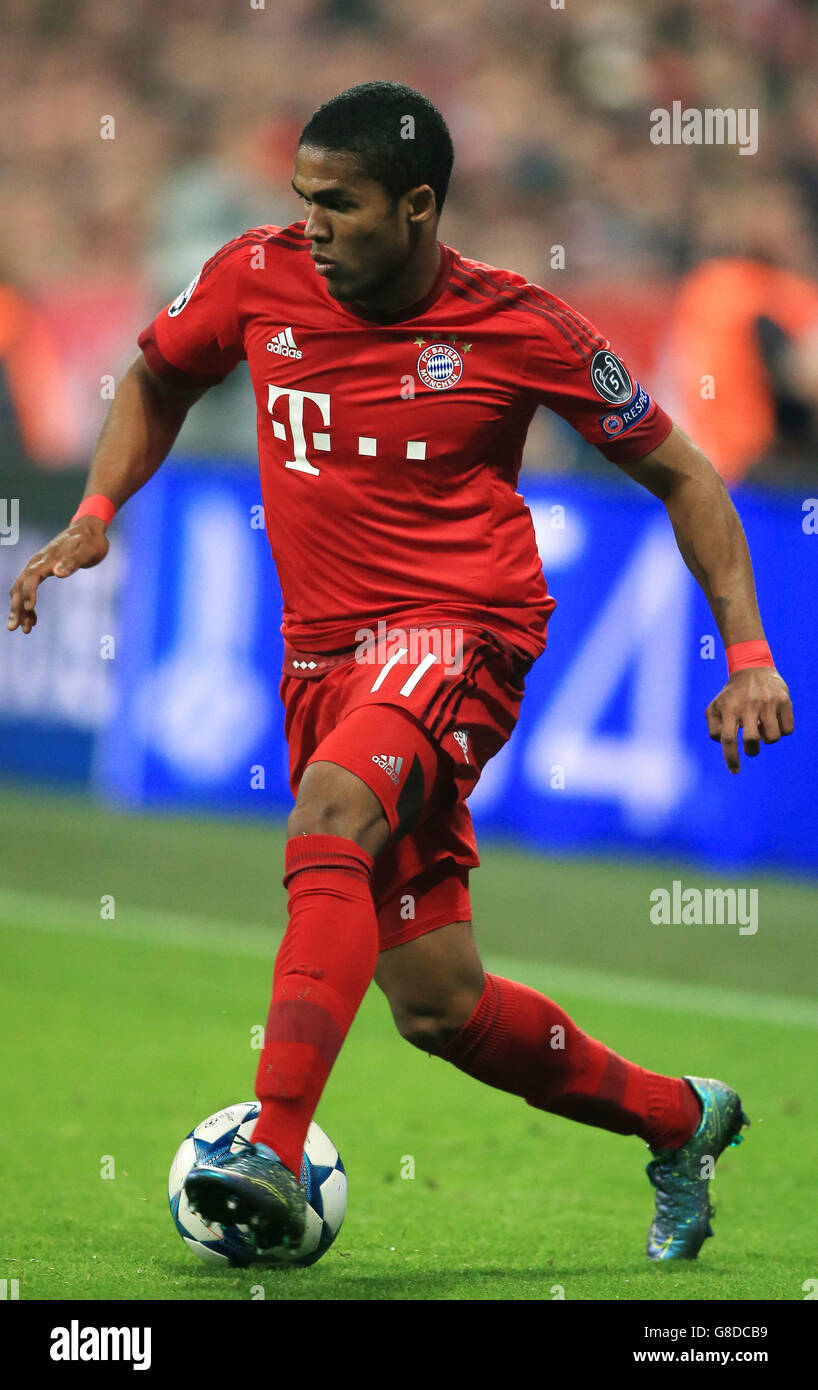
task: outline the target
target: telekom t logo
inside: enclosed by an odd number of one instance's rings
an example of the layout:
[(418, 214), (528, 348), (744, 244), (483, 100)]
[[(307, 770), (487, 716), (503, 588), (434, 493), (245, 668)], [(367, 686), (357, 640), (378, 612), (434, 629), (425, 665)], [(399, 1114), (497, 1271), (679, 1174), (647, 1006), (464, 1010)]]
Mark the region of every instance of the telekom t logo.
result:
[[(268, 410), (271, 415), (274, 435), (277, 439), (287, 440), (286, 426), (274, 417), (274, 405), (281, 395), (289, 397), (289, 421), (293, 442), (294, 458), (285, 462), (285, 467), (318, 476), (320, 470), (312, 465), (307, 458), (304, 425), (304, 404), (306, 400), (313, 402), (320, 411), (323, 425), (328, 427), (330, 423), (330, 395), (325, 393), (310, 393), (291, 388), (282, 388), (270, 383), (268, 387)], [(330, 450), (330, 438), (328, 433), (322, 431), (312, 433), (312, 445), (314, 449), (326, 451)]]
[[(283, 388), (268, 382), (268, 411), (271, 416), (273, 431), (276, 439), (287, 441), (287, 429), (283, 422), (275, 418), (274, 406), (281, 396), (289, 397), (289, 420), (294, 457), (285, 462), (285, 467), (313, 475), (319, 475), (320, 470), (308, 460), (304, 420), (304, 401), (312, 402), (320, 412), (321, 423), (328, 428), (330, 424), (330, 396), (325, 393), (310, 393), (291, 388)], [(408, 440), (405, 447), (405, 458), (409, 461), (426, 459), (427, 442), (422, 440)], [(378, 454), (378, 439), (370, 436), (357, 436), (357, 451), (359, 455), (375, 458)], [(329, 434), (326, 429), (311, 432), (313, 450), (329, 451), (331, 447)]]

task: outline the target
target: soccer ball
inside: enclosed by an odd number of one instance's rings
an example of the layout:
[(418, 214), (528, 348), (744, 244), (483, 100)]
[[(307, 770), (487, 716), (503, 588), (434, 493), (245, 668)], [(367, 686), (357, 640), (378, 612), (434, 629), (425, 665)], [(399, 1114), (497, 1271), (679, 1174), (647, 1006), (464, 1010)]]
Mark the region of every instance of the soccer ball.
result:
[(194, 1128), (180, 1146), (172, 1162), (168, 1184), (169, 1206), (175, 1226), (188, 1248), (206, 1263), (245, 1267), (254, 1263), (275, 1267), (312, 1265), (327, 1251), (340, 1230), (346, 1212), (347, 1182), (344, 1166), (333, 1143), (315, 1122), (310, 1124), (302, 1157), (300, 1180), (307, 1194), (306, 1223), (303, 1237), (298, 1246), (277, 1248), (260, 1258), (253, 1243), (250, 1228), (246, 1226), (207, 1225), (190, 1207), (182, 1184), (193, 1167), (202, 1163), (218, 1163), (248, 1143), (261, 1108), (257, 1101), (234, 1105), (214, 1113)]

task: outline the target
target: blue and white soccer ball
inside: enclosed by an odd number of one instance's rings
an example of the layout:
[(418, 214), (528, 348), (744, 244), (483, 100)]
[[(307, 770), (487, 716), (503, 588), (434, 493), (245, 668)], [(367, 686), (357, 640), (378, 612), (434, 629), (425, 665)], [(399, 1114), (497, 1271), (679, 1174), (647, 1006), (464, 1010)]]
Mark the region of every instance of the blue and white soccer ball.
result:
[(182, 1185), (190, 1170), (198, 1164), (219, 1162), (248, 1143), (261, 1108), (257, 1101), (237, 1104), (216, 1112), (196, 1126), (180, 1145), (170, 1169), (168, 1191), (170, 1209), (176, 1228), (187, 1246), (205, 1262), (240, 1267), (257, 1264), (276, 1267), (312, 1265), (325, 1254), (340, 1230), (346, 1212), (347, 1182), (344, 1166), (333, 1143), (315, 1122), (310, 1124), (302, 1157), (300, 1180), (307, 1194), (306, 1224), (304, 1235), (298, 1246), (278, 1248), (259, 1258), (252, 1240), (250, 1229), (244, 1226), (207, 1225), (190, 1207)]

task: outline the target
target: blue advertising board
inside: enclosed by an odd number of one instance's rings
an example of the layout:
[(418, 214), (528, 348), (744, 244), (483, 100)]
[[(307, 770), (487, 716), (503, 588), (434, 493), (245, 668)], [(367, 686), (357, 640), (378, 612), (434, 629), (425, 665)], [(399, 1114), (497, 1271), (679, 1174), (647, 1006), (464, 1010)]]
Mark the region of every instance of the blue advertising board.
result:
[[(750, 542), (765, 627), (780, 670), (789, 683), (796, 709), (796, 736), (743, 761), (739, 777), (727, 773), (719, 746), (709, 740), (703, 711), (727, 679), (723, 650), (708, 605), (680, 558), (663, 506), (630, 482), (554, 477), (523, 482), (550, 588), (557, 600), (547, 650), (528, 676), (521, 719), (510, 742), (486, 769), (470, 803), (478, 829), (538, 848), (678, 855), (723, 866), (752, 864), (814, 872), (818, 864), (818, 829), (811, 741), (818, 705), (808, 618), (818, 606), (818, 543), (801, 496), (742, 493), (735, 498)], [(257, 476), (206, 466), (181, 470), (169, 462), (123, 511), (125, 563), (117, 628), (115, 691), (111, 718), (98, 736), (93, 778), (102, 796), (132, 806), (180, 805), (263, 814), (286, 812), (291, 806), (278, 686), (281, 665), (280, 594), (263, 526)]]

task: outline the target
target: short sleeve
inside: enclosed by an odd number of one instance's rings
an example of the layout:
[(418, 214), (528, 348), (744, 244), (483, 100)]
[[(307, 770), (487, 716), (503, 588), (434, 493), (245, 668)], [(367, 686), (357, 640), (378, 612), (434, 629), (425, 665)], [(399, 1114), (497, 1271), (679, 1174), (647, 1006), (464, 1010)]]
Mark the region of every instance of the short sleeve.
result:
[(223, 380), (246, 355), (239, 321), (238, 302), (238, 278), (249, 248), (258, 241), (259, 229), (243, 234), (225, 245), (208, 260), (186, 288), (141, 332), (137, 340), (151, 371), (172, 383), (213, 385)]
[(523, 373), (525, 386), (541, 404), (556, 412), (613, 463), (628, 463), (642, 458), (665, 440), (673, 423), (603, 335), (589, 321), (564, 302), (542, 290), (536, 304), (529, 307), (530, 335)]

